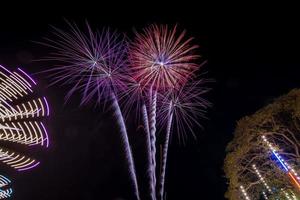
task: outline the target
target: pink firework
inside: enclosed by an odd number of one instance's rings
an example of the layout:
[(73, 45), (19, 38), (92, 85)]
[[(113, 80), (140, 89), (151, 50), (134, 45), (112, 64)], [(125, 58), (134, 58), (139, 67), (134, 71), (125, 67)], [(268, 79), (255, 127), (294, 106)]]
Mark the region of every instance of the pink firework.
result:
[[(151, 187), (152, 199), (155, 199), (156, 177), (156, 128), (157, 110), (157, 98), (160, 94), (165, 95), (164, 93), (170, 90), (180, 89), (200, 66), (195, 62), (200, 56), (193, 51), (199, 46), (192, 44), (193, 38), (186, 38), (185, 31), (179, 33), (176, 26), (170, 29), (167, 25), (151, 25), (141, 33), (136, 33), (136, 37), (130, 46), (129, 51), (129, 56), (131, 75), (137, 84), (135, 88), (144, 92), (145, 93), (143, 104), (144, 127), (146, 127), (146, 133), (150, 136), (148, 148), (148, 155), (151, 160), (148, 171), (152, 174), (150, 178), (151, 182)], [(147, 103), (149, 107), (148, 114), (146, 108)]]
[(129, 54), (131, 65), (135, 78), (145, 87), (151, 86), (155, 90), (159, 90), (179, 86), (185, 83), (187, 79), (199, 66), (194, 62), (200, 56), (193, 52), (199, 46), (191, 44), (192, 38), (185, 38), (185, 31), (178, 33), (176, 25), (172, 30), (166, 25), (152, 25), (144, 29), (143, 33), (136, 33), (136, 37), (131, 46)]

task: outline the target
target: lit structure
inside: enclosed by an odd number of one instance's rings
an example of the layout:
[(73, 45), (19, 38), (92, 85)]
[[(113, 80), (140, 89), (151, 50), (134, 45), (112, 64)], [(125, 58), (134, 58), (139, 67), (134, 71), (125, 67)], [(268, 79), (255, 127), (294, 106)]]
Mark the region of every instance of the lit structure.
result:
[[(30, 97), (33, 96), (37, 96), (34, 92), (33, 86), (38, 84), (25, 72), (19, 68), (15, 71), (11, 71), (0, 65), (0, 141), (10, 142), (28, 146), (40, 145), (47, 148), (49, 145), (49, 137), (45, 126), (42, 121), (45, 117), (49, 116), (49, 106), (46, 97)], [(34, 159), (7, 149), (0, 147), (0, 161), (19, 171), (24, 171), (36, 167), (40, 162)]]
[(0, 199), (5, 199), (11, 197), (11, 196), (13, 192), (12, 188), (10, 188), (9, 184), (12, 182), (9, 179), (2, 175), (0, 175)]
[(240, 189), (243, 195), (246, 200), (250, 200), (250, 198), (247, 193), (244, 187), (243, 187), (241, 184)]
[(298, 175), (294, 169), (277, 153), (275, 149), (272, 145), (267, 139), (265, 136), (262, 136), (263, 140), (268, 146), (270, 149), (272, 153), (279, 162), (281, 166), (291, 179), (298, 188), (299, 190), (300, 188), (300, 179)]
[(292, 200), (292, 198), (288, 192), (282, 189), (281, 190), (285, 196), (287, 200)]
[(260, 173), (256, 166), (257, 165), (252, 165), (252, 166), (255, 171), (255, 172), (259, 178), (260, 180), (264, 185), (270, 194), (271, 192), (272, 194), (272, 190), (271, 189), (264, 179), (264, 178)]
[(267, 200), (269, 199), (266, 193), (264, 192), (262, 192), (264, 199)]
[(298, 200), (298, 199), (293, 191), (291, 191), (291, 195), (293, 198), (293, 200)]
[(285, 190), (285, 191), (289, 197), (293, 200), (298, 200), (298, 199), (295, 194), (292, 190)]

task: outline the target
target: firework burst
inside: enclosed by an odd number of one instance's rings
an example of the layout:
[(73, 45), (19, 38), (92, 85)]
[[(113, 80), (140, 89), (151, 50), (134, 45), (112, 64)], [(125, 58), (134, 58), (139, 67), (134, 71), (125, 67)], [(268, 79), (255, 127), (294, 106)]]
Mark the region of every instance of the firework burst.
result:
[[(155, 141), (153, 137), (153, 127), (149, 127), (149, 117), (146, 103), (150, 101), (147, 91), (130, 73), (128, 73), (127, 84), (127, 88), (121, 93), (120, 97), (124, 111), (126, 117), (132, 114), (132, 110), (135, 110), (135, 117), (139, 123), (142, 118), (143, 128), (145, 133), (145, 137), (147, 154), (147, 159), (148, 165), (147, 173), (149, 181), (149, 190), (151, 199), (156, 199), (155, 188), (155, 184), (156, 178), (154, 173), (155, 169), (155, 161), (153, 151), (155, 154)], [(153, 115), (154, 114), (150, 115), (152, 124), (153, 124)]]
[[(175, 129), (182, 139), (187, 132), (194, 134), (193, 129), (195, 125), (201, 126), (196, 118), (203, 115), (209, 103), (202, 98), (202, 94), (209, 90), (201, 85), (206, 81), (202, 79), (193, 83), (188, 83), (193, 77), (194, 72), (201, 67), (195, 62), (200, 56), (194, 52), (198, 46), (192, 44), (192, 38), (187, 38), (185, 31), (178, 32), (176, 26), (172, 28), (162, 25), (152, 25), (144, 29), (142, 33), (137, 33), (135, 38), (129, 46), (126, 41), (125, 37), (107, 29), (101, 32), (93, 32), (88, 24), (86, 33), (82, 32), (77, 26), (69, 23), (72, 31), (68, 32), (55, 28), (56, 39), (46, 39), (45, 45), (50, 47), (55, 51), (45, 60), (59, 61), (60, 65), (46, 71), (50, 73), (53, 79), (53, 85), (58, 83), (72, 85), (66, 96), (67, 100), (75, 91), (80, 91), (82, 95), (82, 104), (95, 98), (99, 104), (109, 102), (114, 113), (119, 126), (130, 175), (134, 186), (137, 199), (139, 199), (138, 186), (133, 159), (123, 115), (120, 108), (120, 104), (127, 116), (134, 107), (138, 118), (142, 117), (146, 136), (148, 167), (149, 189), (152, 200), (158, 197), (162, 200), (168, 147), (171, 130)], [(166, 130), (163, 152), (161, 171), (159, 182), (159, 194), (156, 193), (156, 138), (157, 120)]]
[(191, 81), (184, 86), (180, 90), (175, 89), (171, 90), (167, 93), (159, 95), (159, 107), (158, 118), (159, 124), (163, 127), (168, 127), (170, 115), (173, 117), (172, 124), (174, 124), (175, 131), (179, 137), (180, 141), (184, 142), (189, 132), (195, 139), (196, 137), (194, 130), (194, 126), (202, 127), (199, 122), (199, 118), (205, 117), (206, 110), (211, 104), (202, 96), (210, 90), (205, 84), (212, 81), (208, 79), (201, 79), (199, 80)]
[[(171, 105), (164, 107), (162, 116), (157, 115), (157, 108), (158, 96), (165, 96), (170, 91), (180, 91), (193, 74), (201, 66), (196, 63), (196, 61), (200, 56), (193, 51), (199, 47), (192, 44), (193, 38), (186, 38), (186, 31), (178, 32), (176, 26), (170, 29), (167, 25), (152, 25), (144, 29), (142, 33), (136, 33), (136, 36), (129, 48), (129, 53), (130, 71), (133, 78), (138, 84), (139, 88), (145, 93), (144, 102), (149, 108), (148, 113), (143, 109), (144, 115), (149, 116), (148, 123), (143, 125), (149, 129), (150, 139), (150, 152), (148, 153), (151, 158), (150, 168), (148, 171), (152, 172), (152, 177), (150, 178), (152, 187), (150, 190), (155, 192), (156, 184), (156, 121), (163, 116), (167, 116), (168, 132), (170, 132), (173, 119), (174, 114), (177, 121), (177, 115), (183, 114), (187, 115), (184, 118), (190, 129), (193, 118), (188, 118), (191, 116), (186, 109), (182, 109), (181, 113)], [(178, 121), (178, 129), (184, 129), (182, 121)], [(156, 199), (156, 195), (152, 193), (152, 199)], [(174, 99), (176, 95), (172, 92)], [(163, 174), (166, 169), (162, 169)], [(166, 142), (168, 143), (168, 137)]]
[(85, 103), (93, 99), (96, 99), (98, 103), (108, 101), (111, 97), (111, 93), (116, 93), (121, 89), (125, 87), (124, 82), (125, 76), (124, 70), (127, 63), (126, 50), (127, 52), (127, 46), (124, 35), (121, 35), (108, 29), (102, 31), (93, 32), (87, 23), (87, 33), (82, 32), (75, 24), (73, 25), (69, 23), (70, 32), (65, 32), (57, 28), (54, 28), (54, 32), (56, 39), (45, 38), (45, 42), (41, 43), (42, 44), (52, 48), (55, 51), (48, 57), (44, 59), (48, 61), (58, 61), (62, 64), (57, 65), (53, 68), (43, 71), (49, 73), (53, 80), (52, 84), (56, 84), (73, 85), (66, 96), (67, 100), (75, 91), (80, 91), (82, 95), (82, 103)]
[(124, 36), (106, 29), (100, 32), (94, 32), (87, 23), (87, 33), (82, 31), (75, 25), (69, 23), (71, 31), (67, 32), (54, 28), (56, 39), (47, 39), (43, 44), (55, 50), (50, 56), (44, 60), (57, 61), (62, 64), (43, 72), (50, 73), (53, 78), (53, 84), (59, 83), (73, 85), (66, 96), (67, 100), (75, 91), (80, 91), (82, 95), (82, 104), (94, 99), (99, 103), (109, 103), (120, 129), (121, 137), (130, 175), (134, 188), (136, 198), (140, 199), (133, 157), (122, 112), (120, 108), (118, 96), (126, 87), (127, 79), (127, 74), (126, 69), (127, 63), (127, 43)]
[(162, 95), (158, 98), (160, 102), (158, 115), (159, 117), (159, 123), (163, 126), (161, 127), (166, 127), (165, 137), (162, 152), (162, 163), (160, 176), (159, 183), (159, 194), (160, 199), (163, 199), (164, 191), (165, 175), (167, 159), (167, 156), (170, 139), (172, 127), (175, 127), (176, 131), (175, 131), (178, 135), (180, 140), (184, 141), (186, 137), (188, 132), (190, 133), (196, 138), (194, 131), (194, 126), (202, 127), (200, 123), (198, 122), (199, 118), (204, 117), (205, 110), (211, 105), (208, 101), (203, 98), (203, 94), (207, 93), (210, 89), (204, 85), (210, 80), (201, 79), (196, 81), (191, 81), (191, 83), (187, 83), (185, 86), (178, 90), (174, 89), (169, 91), (167, 95)]
[(133, 42), (130, 49), (130, 57), (131, 67), (135, 77), (144, 87), (153, 87), (154, 90), (158, 90), (180, 86), (185, 83), (187, 79), (199, 66), (194, 62), (200, 56), (193, 52), (199, 46), (191, 44), (192, 38), (185, 39), (185, 31), (178, 33), (176, 25), (172, 30), (166, 25), (164, 26), (152, 25), (147, 28), (145, 28), (143, 33), (136, 33), (136, 38)]

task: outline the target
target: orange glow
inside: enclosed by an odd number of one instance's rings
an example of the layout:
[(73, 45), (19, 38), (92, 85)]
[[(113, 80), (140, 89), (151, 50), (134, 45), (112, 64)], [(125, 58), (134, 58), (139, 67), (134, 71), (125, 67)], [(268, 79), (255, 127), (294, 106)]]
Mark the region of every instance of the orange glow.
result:
[(300, 184), (299, 183), (291, 173), (289, 172), (288, 174), (292, 179), (297, 186), (299, 190), (300, 188)]

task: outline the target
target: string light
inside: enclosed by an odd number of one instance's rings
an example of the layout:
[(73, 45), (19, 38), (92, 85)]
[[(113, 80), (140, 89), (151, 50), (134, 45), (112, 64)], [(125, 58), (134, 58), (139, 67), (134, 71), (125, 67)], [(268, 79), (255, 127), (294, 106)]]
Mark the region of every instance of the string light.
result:
[(288, 193), (289, 192), (284, 191), (286, 190), (281, 189), (284, 194), (286, 198), (286, 199), (291, 200), (292, 200), (292, 199)]
[(264, 185), (270, 194), (271, 192), (272, 194), (272, 191), (268, 184), (266, 182), (263, 177), (258, 170), (256, 166), (256, 165), (253, 164), (252, 166), (255, 171), (255, 172), (259, 178), (260, 180)]
[(263, 195), (265, 200), (268, 200), (268, 197), (266, 193), (264, 192), (262, 192)]
[(299, 200), (298, 199), (293, 191), (291, 191), (293, 199), (295, 200)]
[(279, 162), (284, 170), (295, 184), (298, 188), (299, 190), (300, 188), (300, 178), (294, 169), (278, 154), (275, 149), (272, 145), (263, 134), (262, 138), (263, 140), (267, 145), (270, 149), (273, 154)]
[(247, 193), (243, 186), (241, 184), (240, 189), (243, 195), (246, 200), (250, 200), (250, 198)]

